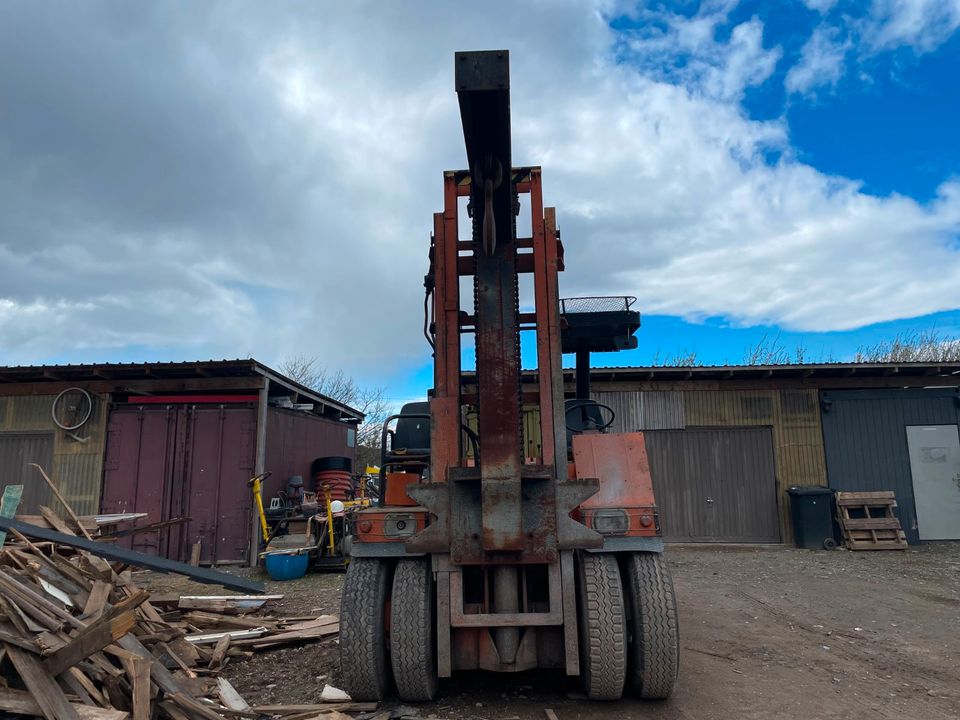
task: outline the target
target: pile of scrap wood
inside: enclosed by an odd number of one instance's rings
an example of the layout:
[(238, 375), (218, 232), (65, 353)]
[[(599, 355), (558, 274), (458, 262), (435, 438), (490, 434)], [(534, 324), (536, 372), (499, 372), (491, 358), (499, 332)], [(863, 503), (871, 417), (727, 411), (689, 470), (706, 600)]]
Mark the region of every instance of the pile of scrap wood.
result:
[[(376, 704), (343, 701), (314, 705), (251, 707), (219, 672), (231, 660), (247, 657), (260, 650), (336, 635), (338, 628), (336, 616), (286, 618), (266, 615), (262, 607), (279, 596), (153, 596), (135, 583), (130, 566), (113, 558), (114, 562), (79, 547), (90, 540), (74, 537), (66, 544), (42, 540), (51, 530), (31, 530), (16, 522), (0, 552), (0, 715), (15, 713), (56, 719), (115, 720), (131, 717), (135, 720), (202, 718), (206, 720), (274, 715), (296, 720), (351, 711), (370, 711)], [(95, 551), (116, 552), (113, 544), (93, 543)], [(195, 568), (189, 572), (214, 572)]]

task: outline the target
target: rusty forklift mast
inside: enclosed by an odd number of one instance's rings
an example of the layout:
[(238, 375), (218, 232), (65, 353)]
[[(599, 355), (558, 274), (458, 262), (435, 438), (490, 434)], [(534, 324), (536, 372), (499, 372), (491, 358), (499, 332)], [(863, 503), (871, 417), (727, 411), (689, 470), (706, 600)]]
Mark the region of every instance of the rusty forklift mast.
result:
[[(671, 692), (679, 667), (676, 605), (663, 547), (642, 432), (612, 433), (613, 411), (589, 398), (589, 353), (635, 347), (640, 314), (630, 309), (632, 297), (559, 299), (558, 272), (563, 269), (563, 255), (554, 208), (543, 208), (540, 168), (512, 166), (508, 51), (457, 52), (454, 70), (469, 169), (444, 172), (444, 211), (434, 216), (427, 287), (425, 332), (434, 352), (434, 387), (427, 403), (411, 403), (384, 425), (379, 505), (357, 513), (352, 556), (344, 586), (340, 624), (341, 663), (346, 688), (356, 700), (379, 700), (394, 687), (405, 701), (432, 700), (440, 679), (467, 668), (509, 673), (535, 668), (555, 668), (581, 677), (586, 694), (593, 699), (619, 699), (627, 683), (644, 698), (664, 698)], [(536, 332), (537, 384), (525, 389), (521, 381), (520, 331)], [(475, 334), (476, 374), (472, 387), (464, 382), (460, 338), (469, 332)], [(565, 400), (561, 353), (577, 353), (577, 394)], [(524, 410), (539, 421), (539, 445), (533, 458), (524, 449)], [(534, 312), (520, 312), (518, 278), (527, 272), (533, 274)], [(458, 197), (468, 197), (473, 237), (458, 238)], [(516, 232), (521, 195), (528, 195), (533, 223), (528, 235)], [(462, 303), (459, 281), (473, 278), (473, 302)]]

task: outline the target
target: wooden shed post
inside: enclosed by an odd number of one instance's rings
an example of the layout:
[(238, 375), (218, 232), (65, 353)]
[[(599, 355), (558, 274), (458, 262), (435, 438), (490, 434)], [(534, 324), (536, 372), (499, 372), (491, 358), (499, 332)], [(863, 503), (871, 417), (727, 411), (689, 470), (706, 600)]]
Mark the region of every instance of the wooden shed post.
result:
[[(264, 472), (266, 460), (265, 456), (266, 452), (267, 416), (270, 380), (264, 376), (263, 385), (259, 391), (257, 410), (256, 445), (254, 474), (258, 475)], [(251, 502), (251, 530), (249, 550), (249, 566), (253, 567), (257, 566), (260, 534), (260, 524), (257, 509), (255, 503)]]

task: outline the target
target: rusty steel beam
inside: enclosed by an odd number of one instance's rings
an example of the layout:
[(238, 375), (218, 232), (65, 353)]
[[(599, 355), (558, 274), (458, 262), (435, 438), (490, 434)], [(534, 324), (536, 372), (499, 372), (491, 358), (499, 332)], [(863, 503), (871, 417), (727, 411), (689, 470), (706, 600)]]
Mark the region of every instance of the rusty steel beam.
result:
[(456, 53), (455, 78), (470, 174), (470, 198), (473, 215), (475, 251), (476, 368), (481, 398), (478, 410), (478, 427), (481, 440), (482, 546), (489, 551), (513, 551), (523, 548), (521, 505), (521, 425), (518, 298), (511, 151), (509, 82), (509, 54), (506, 50)]

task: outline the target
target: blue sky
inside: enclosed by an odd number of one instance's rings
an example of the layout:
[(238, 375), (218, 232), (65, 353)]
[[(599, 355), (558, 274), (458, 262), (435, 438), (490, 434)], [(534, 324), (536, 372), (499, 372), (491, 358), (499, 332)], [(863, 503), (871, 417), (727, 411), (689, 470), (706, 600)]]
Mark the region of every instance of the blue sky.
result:
[[(701, 363), (740, 362), (746, 349), (766, 337), (790, 352), (803, 345), (808, 360), (842, 360), (897, 333), (935, 328), (946, 337), (960, 336), (960, 72), (960, 0), (719, 0), (633, 3), (621, 0), (553, 1), (547, 14), (535, 3), (502, 2), (470, 8), (419, 0), (397, 5), (290, 3), (269, 9), (256, 2), (190, 4), (162, 2), (119, 10), (112, 2), (38, 4), (16, 1), (0, 5), (0, 245), (0, 364), (168, 360), (253, 356), (271, 365), (300, 353), (386, 389), (398, 401), (422, 395), (431, 383), (430, 356), (421, 336), (422, 279), (431, 214), (442, 205), (440, 171), (463, 165), (463, 148), (451, 73), (455, 49), (507, 47), (511, 50), (515, 162), (544, 166), (545, 202), (556, 206), (568, 255), (562, 295), (635, 294), (643, 317), (638, 350), (595, 358), (595, 364), (644, 364), (693, 352)], [(524, 338), (524, 362), (532, 364), (531, 340)]]

